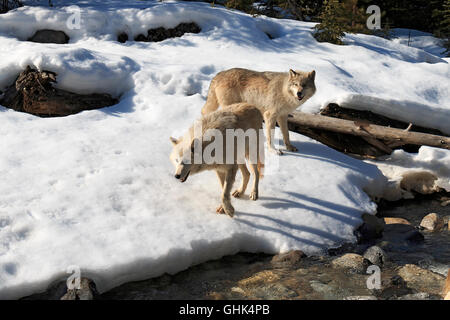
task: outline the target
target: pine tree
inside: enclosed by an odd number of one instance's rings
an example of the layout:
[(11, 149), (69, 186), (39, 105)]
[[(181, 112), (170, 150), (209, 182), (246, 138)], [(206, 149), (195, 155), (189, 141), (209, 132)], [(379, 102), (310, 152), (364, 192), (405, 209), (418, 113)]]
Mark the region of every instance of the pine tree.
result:
[(297, 20), (306, 21), (312, 21), (316, 20), (320, 12), (323, 2), (323, 0), (268, 0), (267, 3), (273, 11), (274, 6), (281, 8), (287, 12), (291, 16)]
[(340, 3), (336, 0), (325, 0), (324, 2), (322, 11), (319, 17), (322, 22), (314, 27), (315, 31), (314, 36), (319, 42), (328, 42), (336, 44), (343, 44), (342, 39), (344, 35), (344, 31), (342, 26), (337, 17), (340, 10)]
[(253, 3), (256, 1), (252, 0), (228, 0), (225, 5), (228, 8), (240, 10), (249, 13), (253, 13)]
[(442, 19), (439, 25), (440, 27), (440, 32), (443, 39), (444, 37), (444, 46), (446, 49), (445, 53), (449, 56), (450, 56), (450, 38), (449, 40), (450, 34), (450, 0), (446, 0), (443, 6), (443, 10)]
[(338, 14), (337, 20), (342, 26), (346, 32), (359, 33), (371, 33), (371, 30), (368, 29), (366, 25), (367, 17), (368, 17), (365, 12), (365, 8), (361, 8), (358, 0), (343, 0), (340, 7)]

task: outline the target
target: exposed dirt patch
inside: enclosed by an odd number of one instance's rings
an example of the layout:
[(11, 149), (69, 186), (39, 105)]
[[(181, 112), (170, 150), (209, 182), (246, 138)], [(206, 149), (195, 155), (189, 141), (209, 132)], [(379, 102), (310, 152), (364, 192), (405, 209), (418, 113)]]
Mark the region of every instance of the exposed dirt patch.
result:
[(7, 87), (2, 98), (0, 100), (0, 104), (17, 111), (24, 112), (43, 117), (60, 116), (65, 116), (77, 113), (86, 110), (97, 109), (117, 104), (118, 100), (113, 98), (107, 94), (96, 94), (83, 95), (52, 87), (56, 80), (56, 73), (49, 71), (38, 71), (28, 66), (17, 78), (11, 86)]
[[(181, 37), (186, 33), (200, 33), (201, 29), (195, 22), (191, 22), (187, 23), (181, 23), (174, 28), (167, 29), (162, 27), (150, 29), (147, 31), (147, 35), (141, 34), (137, 35), (134, 39), (134, 41), (145, 42), (159, 42), (169, 38)], [(124, 33), (120, 33), (118, 36), (118, 41), (122, 43), (126, 42), (128, 39), (128, 35)]]

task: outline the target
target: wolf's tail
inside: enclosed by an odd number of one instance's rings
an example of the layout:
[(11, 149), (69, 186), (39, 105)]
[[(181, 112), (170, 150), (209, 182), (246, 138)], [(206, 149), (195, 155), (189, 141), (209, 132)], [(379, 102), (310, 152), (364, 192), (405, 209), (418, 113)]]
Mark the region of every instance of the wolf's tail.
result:
[(201, 111), (202, 115), (205, 115), (214, 111), (218, 109), (219, 105), (215, 90), (215, 87), (214, 78), (210, 85), (206, 102)]

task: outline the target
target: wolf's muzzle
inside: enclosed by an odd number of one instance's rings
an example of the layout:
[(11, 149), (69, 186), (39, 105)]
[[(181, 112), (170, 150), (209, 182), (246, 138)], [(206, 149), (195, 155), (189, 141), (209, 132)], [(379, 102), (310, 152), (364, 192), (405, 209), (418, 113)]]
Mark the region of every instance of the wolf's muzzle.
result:
[(303, 92), (302, 91), (298, 91), (297, 94), (298, 99), (301, 100), (304, 98)]

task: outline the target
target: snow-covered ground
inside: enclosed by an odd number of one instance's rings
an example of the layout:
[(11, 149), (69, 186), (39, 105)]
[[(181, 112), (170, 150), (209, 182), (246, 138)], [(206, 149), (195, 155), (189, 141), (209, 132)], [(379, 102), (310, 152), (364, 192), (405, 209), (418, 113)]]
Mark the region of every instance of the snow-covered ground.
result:
[[(71, 265), (80, 266), (83, 275), (93, 278), (102, 292), (124, 282), (176, 272), (203, 261), (242, 251), (275, 253), (292, 249), (319, 254), (344, 242), (356, 240), (352, 232), (361, 222), (361, 213), (375, 213), (376, 207), (364, 190), (375, 196), (380, 195), (387, 180), (375, 165), (350, 158), (303, 136), (291, 133), (291, 138), (300, 151), (274, 159), (260, 185), (260, 198), (257, 202), (233, 199), (236, 214), (234, 219), (213, 213), (219, 201), (219, 185), (214, 173), (202, 173), (181, 184), (173, 177), (173, 169), (168, 158), (171, 148), (168, 137), (181, 135), (200, 114), (210, 81), (217, 72), (232, 67), (282, 71), (291, 68), (317, 71), (315, 96), (304, 105), (303, 111), (316, 112), (332, 100), (353, 107), (367, 106), (371, 110), (450, 133), (449, 59), (402, 43), (365, 35), (346, 35), (347, 46), (317, 43), (311, 34), (312, 23), (256, 17), (202, 3), (145, 1), (53, 1), (55, 8), (27, 6), (0, 16), (0, 90), (11, 83), (27, 65), (58, 73), (58, 87), (81, 93), (106, 92), (121, 98), (118, 105), (62, 118), (39, 118), (0, 107), (0, 298), (16, 298), (44, 290), (52, 281), (67, 277), (66, 270)], [(154, 43), (128, 41), (124, 45), (116, 41), (119, 32), (126, 32), (131, 38), (153, 27), (175, 27), (178, 23), (195, 21), (203, 32)], [(64, 30), (71, 38), (68, 45), (41, 44), (24, 41), (39, 29)], [(80, 29), (70, 29), (66, 22), (77, 10), (70, 4), (78, 4), (81, 8)], [(423, 169), (434, 155), (426, 150), (419, 163)], [(442, 151), (437, 158), (448, 163), (449, 152)], [(48, 2), (29, 0), (30, 5)]]

